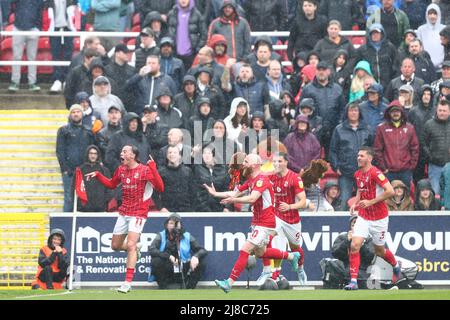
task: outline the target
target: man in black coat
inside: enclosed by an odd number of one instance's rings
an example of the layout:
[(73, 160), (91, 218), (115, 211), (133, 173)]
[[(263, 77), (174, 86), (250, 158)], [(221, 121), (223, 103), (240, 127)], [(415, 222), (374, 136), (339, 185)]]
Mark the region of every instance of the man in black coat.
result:
[(206, 267), (204, 259), (208, 253), (203, 247), (201, 247), (193, 235), (186, 231), (182, 222), (180, 215), (173, 213), (167, 219), (164, 224), (164, 230), (157, 234), (150, 247), (149, 251), (151, 258), (151, 273), (150, 280), (156, 280), (160, 289), (180, 288), (187, 289), (194, 289), (204, 273)]

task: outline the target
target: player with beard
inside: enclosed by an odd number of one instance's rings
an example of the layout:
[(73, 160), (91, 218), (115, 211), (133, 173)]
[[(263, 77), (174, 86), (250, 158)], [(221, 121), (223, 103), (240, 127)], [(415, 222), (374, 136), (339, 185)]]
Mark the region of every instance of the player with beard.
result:
[(384, 201), (395, 195), (392, 185), (380, 170), (371, 164), (374, 156), (373, 148), (362, 146), (359, 151), (357, 160), (359, 169), (354, 175), (356, 180), (357, 190), (356, 198), (354, 204), (350, 207), (350, 212), (353, 216), (358, 209), (358, 218), (355, 225), (352, 238), (349, 258), (351, 282), (343, 288), (346, 290), (358, 290), (357, 280), (360, 263), (360, 249), (366, 239), (370, 236), (373, 240), (375, 254), (388, 262), (393, 268), (393, 273), (392, 282), (395, 283), (399, 280), (401, 273), (401, 267), (390, 250), (385, 248), (385, 236), (388, 230), (389, 217), (388, 216), (388, 208)]
[[(235, 191), (219, 192), (215, 190), (214, 185), (209, 186), (205, 184), (203, 185), (211, 195), (215, 197), (222, 198), (221, 204), (240, 203), (251, 204), (253, 208), (252, 230), (251, 234), (241, 249), (239, 257), (234, 266), (228, 279), (224, 280), (215, 280), (215, 283), (226, 293), (230, 292), (232, 286), (246, 266), (249, 255), (253, 254), (258, 257), (272, 259), (281, 259), (290, 261), (293, 270), (297, 272), (300, 256), (299, 252), (293, 252), (291, 253), (272, 248), (266, 248), (270, 236), (274, 236), (276, 233), (275, 229), (274, 196), (272, 185), (268, 177), (261, 172), (262, 161), (259, 155), (251, 154), (245, 157), (243, 164), (243, 174), (247, 181)], [(245, 190), (249, 190), (249, 195), (244, 196)]]
[(104, 185), (108, 188), (115, 189), (120, 183), (122, 186), (122, 203), (119, 209), (119, 215), (113, 233), (111, 245), (112, 249), (118, 251), (122, 250), (127, 251), (127, 266), (125, 282), (121, 286), (118, 291), (125, 294), (131, 290), (131, 284), (134, 274), (136, 264), (140, 257), (140, 245), (138, 242), (147, 218), (153, 188), (159, 192), (164, 192), (164, 184), (157, 170), (156, 164), (151, 157), (146, 166), (139, 162), (139, 151), (135, 146), (125, 145), (122, 149), (120, 156), (121, 164), (116, 170), (112, 178), (108, 179), (99, 172), (95, 171), (86, 175), (87, 179), (95, 177)]
[[(286, 239), (292, 252), (299, 252), (300, 256), (299, 264), (297, 273), (300, 285), (306, 285), (307, 277), (303, 267), (304, 257), (304, 253), (301, 247), (302, 242), (301, 235), (301, 221), (299, 213), (299, 209), (306, 208), (306, 197), (301, 177), (296, 173), (287, 168), (288, 162), (288, 154), (280, 152), (273, 155), (274, 174), (270, 175), (269, 178), (273, 185), (275, 204), (276, 231), (278, 235), (269, 245), (279, 248), (286, 246), (286, 242), (279, 237), (284, 236)], [(274, 260), (275, 272), (271, 272), (269, 259), (263, 259), (264, 268), (260, 277), (256, 282), (261, 286), (270, 275), (275, 282), (280, 275), (282, 260)]]

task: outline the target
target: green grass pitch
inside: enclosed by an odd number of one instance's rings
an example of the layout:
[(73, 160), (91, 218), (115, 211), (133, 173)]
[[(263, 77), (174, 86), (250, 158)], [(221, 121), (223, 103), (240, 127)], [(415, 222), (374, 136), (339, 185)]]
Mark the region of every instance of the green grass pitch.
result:
[(206, 289), (186, 290), (160, 290), (154, 289), (150, 290), (136, 289), (126, 294), (116, 292), (115, 289), (87, 289), (75, 290), (71, 292), (62, 290), (54, 291), (32, 290), (0, 290), (0, 300), (116, 300), (450, 300), (450, 290), (437, 289), (411, 290), (361, 290), (357, 291), (329, 290), (291, 290), (269, 291), (259, 291), (255, 289), (245, 289), (237, 288), (226, 294), (219, 289), (213, 288)]

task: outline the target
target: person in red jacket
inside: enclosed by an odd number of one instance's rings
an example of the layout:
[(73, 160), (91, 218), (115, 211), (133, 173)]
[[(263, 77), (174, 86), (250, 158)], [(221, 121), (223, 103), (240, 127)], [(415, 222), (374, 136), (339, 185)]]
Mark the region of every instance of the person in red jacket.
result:
[(390, 181), (395, 180), (401, 180), (408, 188), (412, 179), (412, 173), (418, 164), (419, 152), (419, 143), (414, 126), (407, 121), (406, 113), (398, 100), (394, 100), (389, 105), (384, 114), (385, 122), (377, 127), (373, 148), (375, 152), (375, 160), (380, 168)]
[(48, 238), (47, 245), (40, 249), (38, 261), (38, 268), (35, 279), (32, 284), (32, 289), (46, 289), (50, 290), (55, 289), (62, 289), (62, 285), (67, 276), (67, 271), (69, 264), (70, 257), (67, 251), (64, 247), (65, 237), (65, 232), (61, 229), (52, 229)]
[(120, 156), (121, 164), (116, 170), (112, 178), (107, 178), (97, 171), (90, 173), (86, 175), (87, 179), (95, 177), (104, 185), (111, 189), (115, 189), (120, 183), (122, 188), (122, 203), (119, 209), (119, 215), (113, 233), (111, 248), (116, 251), (121, 250), (127, 251), (127, 264), (126, 277), (125, 281), (118, 290), (120, 293), (126, 293), (130, 291), (136, 264), (140, 257), (140, 245), (138, 242), (147, 218), (153, 190), (153, 188), (159, 192), (164, 192), (164, 184), (157, 170), (156, 164), (151, 157), (146, 165), (139, 163), (139, 151), (137, 147), (129, 145), (125, 145), (122, 149)]

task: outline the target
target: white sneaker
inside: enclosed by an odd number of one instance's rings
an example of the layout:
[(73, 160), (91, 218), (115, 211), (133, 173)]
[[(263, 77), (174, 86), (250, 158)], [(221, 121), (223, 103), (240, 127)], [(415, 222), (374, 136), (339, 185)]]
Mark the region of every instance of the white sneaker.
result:
[(269, 277), (271, 277), (272, 273), (273, 272), (265, 272), (263, 271), (258, 279), (257, 278), (256, 285), (258, 286), (262, 286)]
[(139, 261), (140, 260), (142, 255), (141, 253), (142, 244), (142, 242), (141, 244), (140, 242), (136, 244), (137, 260), (138, 263)]
[(62, 91), (62, 85), (61, 81), (57, 80), (53, 82), (53, 84), (51, 88), (50, 87), (50, 92), (57, 93)]
[(131, 291), (131, 284), (127, 282), (124, 282), (117, 290), (118, 292), (123, 293), (129, 293), (127, 292)]

